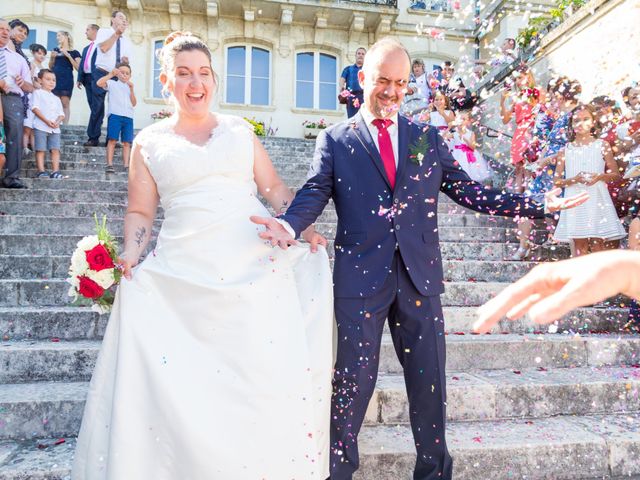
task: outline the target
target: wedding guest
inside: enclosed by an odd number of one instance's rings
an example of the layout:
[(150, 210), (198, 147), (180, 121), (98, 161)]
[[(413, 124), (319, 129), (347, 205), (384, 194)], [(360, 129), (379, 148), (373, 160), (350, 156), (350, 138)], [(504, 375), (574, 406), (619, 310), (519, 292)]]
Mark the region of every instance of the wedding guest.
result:
[(627, 235), (618, 217), (606, 184), (610, 181), (619, 179), (620, 175), (609, 144), (597, 137), (595, 110), (589, 105), (580, 105), (571, 112), (567, 129), (568, 144), (557, 156), (554, 184), (565, 189), (565, 195), (572, 195), (587, 192), (590, 198), (584, 204), (573, 209), (561, 212), (559, 221), (554, 236), (557, 241), (566, 242), (573, 240), (577, 256), (618, 247), (619, 240)]
[(98, 146), (104, 115), (105, 90), (97, 86), (97, 81), (110, 72), (120, 63), (128, 63), (133, 51), (132, 43), (125, 35), (128, 25), (127, 16), (122, 12), (116, 9), (111, 16), (111, 26), (107, 28), (100, 28), (94, 41), (97, 46), (96, 54), (95, 67), (92, 72), (92, 90), (91, 113), (87, 131), (89, 139), (83, 146)]
[(476, 321), (472, 327), (476, 333), (486, 333), (504, 317), (512, 321), (518, 320), (526, 314), (534, 323), (547, 324), (559, 319), (576, 308), (593, 304), (621, 293), (640, 302), (640, 252), (634, 251), (613, 250), (591, 254), (557, 262), (549, 262), (540, 264), (522, 278), (505, 289), (478, 309)]
[(23, 57), (29, 65), (29, 60), (22, 50), (23, 49), (22, 45), (27, 38), (29, 34), (30, 30), (27, 24), (19, 19), (14, 19), (9, 22), (11, 43), (9, 44), (9, 48)]
[(449, 99), (442, 91), (439, 90), (435, 92), (433, 101), (429, 108), (421, 118), (430, 125), (435, 127), (439, 130), (440, 134), (451, 151), (453, 147), (452, 143), (453, 137), (449, 127), (455, 122), (455, 114), (451, 111)]
[[(514, 191), (519, 193), (524, 191), (528, 176), (525, 167), (526, 160), (525, 153), (531, 147), (533, 130), (540, 98), (540, 94), (536, 86), (532, 71), (527, 65), (522, 64), (515, 71), (515, 81), (506, 83), (500, 98), (500, 111), (503, 124), (509, 124), (514, 116), (516, 125), (511, 146), (511, 162), (515, 169)], [(529, 255), (531, 242), (530, 241), (531, 222), (524, 217), (518, 223), (518, 235), (520, 239), (520, 244), (517, 250), (509, 259), (515, 261), (522, 261)], [(509, 107), (506, 104), (507, 99), (511, 99)]]
[(592, 99), (589, 103), (595, 110), (596, 114), (596, 127), (600, 133), (600, 138), (607, 142), (611, 149), (621, 177), (618, 181), (612, 181), (608, 183), (608, 188), (619, 218), (623, 218), (629, 214), (630, 200), (629, 196), (625, 193), (629, 183), (627, 179), (622, 178), (625, 172), (625, 163), (622, 145), (617, 132), (618, 128), (624, 121), (621, 110), (613, 99), (607, 96), (599, 96)]
[[(89, 40), (89, 44), (83, 48), (78, 70), (76, 86), (80, 89), (84, 88), (86, 97), (90, 110), (94, 107), (92, 101), (93, 97), (92, 86), (92, 80), (93, 72), (97, 55), (97, 48), (95, 41), (97, 34), (99, 30), (99, 26), (95, 24), (88, 24), (85, 30), (85, 37)], [(99, 138), (91, 138), (91, 132), (88, 125), (87, 130), (88, 140), (98, 143)]]
[(340, 85), (341, 95), (347, 98), (347, 113), (348, 119), (352, 117), (358, 112), (363, 101), (363, 92), (358, 80), (358, 73), (362, 68), (363, 63), (366, 52), (366, 48), (360, 47), (355, 51), (355, 63), (344, 68), (341, 74), (340, 81)]
[[(35, 89), (40, 88), (38, 76), (39, 71), (45, 68), (43, 61), (44, 62), (47, 52), (45, 47), (39, 44), (32, 44), (29, 48), (32, 54), (32, 61), (30, 65), (32, 81)], [(23, 124), (23, 156), (27, 156), (31, 154), (35, 144), (33, 132), (33, 124), (35, 117), (30, 107), (27, 111)], [(32, 102), (32, 93), (27, 94), (29, 105), (31, 108)]]
[(29, 67), (25, 59), (7, 46), (11, 43), (9, 23), (4, 19), (0, 18), (0, 85), (3, 114), (3, 124), (5, 132), (6, 158), (6, 172), (2, 181), (3, 188), (27, 188), (18, 178), (21, 165), (23, 149), (22, 139), (23, 137), (24, 105), (22, 97), (26, 93), (31, 93), (33, 89)]
[(56, 80), (56, 84), (53, 93), (60, 98), (63, 106), (65, 118), (65, 122), (69, 123), (70, 115), (70, 100), (72, 95), (74, 84), (74, 70), (77, 71), (79, 67), (80, 52), (73, 49), (73, 41), (71, 35), (66, 31), (58, 31), (56, 35), (58, 46), (50, 53), (49, 68), (55, 74)]
[(133, 113), (137, 102), (134, 91), (134, 86), (131, 80), (131, 67), (125, 63), (119, 63), (113, 71), (106, 75), (97, 82), (97, 86), (108, 91), (108, 98), (107, 151), (107, 160), (106, 173), (114, 173), (113, 160), (116, 143), (119, 139), (122, 143), (122, 156), (124, 168), (128, 173), (131, 144), (134, 138)]
[(473, 180), (480, 183), (485, 183), (490, 179), (491, 173), (487, 162), (477, 148), (478, 146), (476, 135), (472, 128), (473, 123), (470, 111), (459, 111), (456, 115), (452, 144), (453, 145), (452, 156), (469, 176)]
[[(61, 136), (60, 125), (64, 119), (64, 110), (60, 98), (53, 93), (56, 86), (56, 76), (51, 70), (41, 69), (38, 76), (41, 88), (34, 90), (32, 110), (35, 116), (34, 125), (35, 148), (36, 154), (36, 163), (38, 171), (37, 178), (48, 178), (59, 179), (64, 178), (60, 172), (60, 150)], [(48, 150), (50, 154), (52, 169), (50, 174), (45, 171), (45, 157)]]
[(6, 162), (6, 150), (5, 133), (3, 124), (1, 119), (3, 118), (2, 102), (0, 102), (0, 172), (4, 171), (4, 167)]
[(432, 99), (432, 93), (429, 82), (430, 76), (426, 73), (424, 61), (420, 59), (414, 59), (412, 63), (412, 70), (407, 87), (407, 92), (400, 110), (401, 114), (415, 122), (420, 123), (424, 113), (430, 106)]

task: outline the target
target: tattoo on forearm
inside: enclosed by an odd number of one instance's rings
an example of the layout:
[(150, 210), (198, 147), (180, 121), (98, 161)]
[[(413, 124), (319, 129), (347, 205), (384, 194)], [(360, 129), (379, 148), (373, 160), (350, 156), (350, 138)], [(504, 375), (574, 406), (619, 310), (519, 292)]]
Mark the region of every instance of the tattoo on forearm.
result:
[(144, 227), (140, 227), (136, 230), (135, 235), (135, 242), (139, 248), (142, 244), (144, 240), (144, 238), (146, 234), (146, 228)]
[(287, 200), (285, 200), (282, 202), (282, 206), (280, 208), (280, 213), (284, 213), (288, 209), (289, 203)]

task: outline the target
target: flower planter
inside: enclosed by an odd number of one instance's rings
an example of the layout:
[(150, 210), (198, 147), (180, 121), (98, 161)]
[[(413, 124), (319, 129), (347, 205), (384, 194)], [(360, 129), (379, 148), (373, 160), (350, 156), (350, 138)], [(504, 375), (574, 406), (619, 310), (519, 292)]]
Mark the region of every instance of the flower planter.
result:
[(312, 127), (305, 127), (304, 130), (304, 138), (309, 139), (314, 139), (319, 135), (320, 131), (324, 130), (324, 128)]

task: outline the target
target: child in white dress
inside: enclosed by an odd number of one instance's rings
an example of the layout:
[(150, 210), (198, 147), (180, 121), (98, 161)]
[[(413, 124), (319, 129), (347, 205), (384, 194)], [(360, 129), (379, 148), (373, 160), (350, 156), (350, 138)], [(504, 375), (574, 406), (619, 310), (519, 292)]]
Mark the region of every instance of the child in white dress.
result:
[(565, 188), (565, 196), (571, 196), (585, 191), (589, 193), (590, 199), (583, 204), (572, 209), (562, 211), (554, 237), (558, 241), (564, 242), (575, 241), (575, 256), (618, 247), (619, 240), (627, 235), (619, 220), (606, 183), (620, 178), (615, 160), (611, 148), (607, 142), (597, 138), (595, 115), (595, 109), (589, 105), (579, 105), (571, 113), (566, 134), (571, 142), (558, 155), (554, 182), (556, 186)]
[(476, 136), (472, 129), (472, 121), (470, 111), (458, 111), (456, 119), (456, 128), (453, 134), (453, 147), (452, 154), (454, 158), (468, 175), (472, 179), (483, 184), (492, 176), (487, 162), (477, 148)]

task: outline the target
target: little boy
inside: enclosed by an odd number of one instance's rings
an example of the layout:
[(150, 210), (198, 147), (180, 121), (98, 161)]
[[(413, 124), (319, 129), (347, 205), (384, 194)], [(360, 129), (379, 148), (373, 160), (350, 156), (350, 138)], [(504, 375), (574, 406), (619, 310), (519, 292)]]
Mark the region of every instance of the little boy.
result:
[(137, 102), (134, 92), (134, 86), (131, 80), (131, 67), (126, 63), (119, 63), (116, 68), (96, 82), (98, 86), (108, 91), (108, 98), (107, 151), (107, 160), (106, 173), (114, 173), (113, 160), (116, 142), (120, 139), (122, 143), (123, 164), (127, 173), (128, 171), (131, 145), (134, 137), (133, 118), (134, 108)]
[[(65, 117), (61, 101), (52, 91), (56, 85), (56, 76), (50, 69), (43, 69), (37, 74), (42, 88), (33, 91), (31, 109), (35, 115), (34, 124), (34, 133), (36, 156), (36, 163), (38, 171), (37, 178), (49, 178), (59, 179), (64, 178), (59, 170), (60, 150), (60, 124)], [(44, 165), (46, 150), (50, 152), (52, 167), (52, 174), (46, 173)]]
[[(30, 107), (32, 106), (33, 98), (32, 94), (28, 94), (29, 107), (23, 123), (23, 156), (27, 156), (30, 155), (35, 143), (33, 132), (33, 124), (35, 117)], [(47, 51), (45, 47), (39, 44), (33, 43), (29, 48), (33, 57), (31, 64), (31, 75), (34, 88), (40, 88), (38, 77), (39, 71), (46, 67), (43, 64)]]

